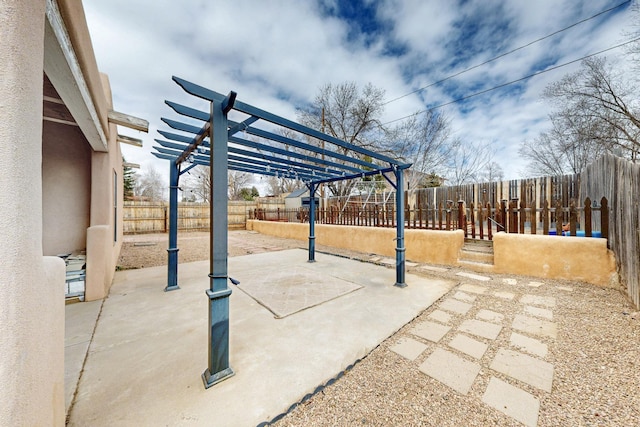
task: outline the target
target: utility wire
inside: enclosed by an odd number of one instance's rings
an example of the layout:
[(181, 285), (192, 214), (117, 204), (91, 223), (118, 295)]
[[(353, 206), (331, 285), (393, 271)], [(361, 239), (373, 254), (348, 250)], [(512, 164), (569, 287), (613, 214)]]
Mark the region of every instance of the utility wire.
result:
[(615, 6), (584, 19), (569, 26), (537, 39), (533, 41), (497, 56), (478, 64), (437, 81), (415, 90), (409, 93), (387, 101), (381, 105), (386, 105), (390, 103), (401, 99), (421, 91), (428, 88), (439, 84), (472, 70), (492, 62), (496, 60), (523, 49), (574, 27), (597, 17), (621, 7), (631, 2), (633, 0), (627, 0)]
[(427, 112), (465, 100), (493, 91), (545, 73), (564, 67), (583, 60), (629, 44), (635, 42), (640, 41), (640, 37), (634, 39), (582, 57), (571, 61), (548, 68), (528, 75), (484, 90), (441, 104), (429, 108), (406, 116), (383, 123), (385, 125), (406, 119)]

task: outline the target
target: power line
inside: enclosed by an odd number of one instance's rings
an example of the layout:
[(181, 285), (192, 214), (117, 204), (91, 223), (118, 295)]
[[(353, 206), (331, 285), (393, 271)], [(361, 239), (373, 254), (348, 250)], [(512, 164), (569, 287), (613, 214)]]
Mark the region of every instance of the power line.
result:
[(475, 97), (519, 82), (575, 63), (591, 57), (596, 56), (601, 54), (634, 42), (640, 41), (640, 37), (639, 37), (611, 47), (582, 57), (550, 68), (533, 73), (515, 80), (510, 81), (487, 89), (441, 104), (429, 108), (406, 116), (383, 123), (385, 125), (406, 119), (430, 111)]
[(386, 102), (382, 105), (386, 105), (390, 103), (401, 99), (421, 91), (428, 88), (439, 84), (472, 70), (492, 62), (496, 60), (516, 52), (541, 41), (551, 37), (597, 17), (621, 7), (631, 2), (633, 0), (627, 0), (615, 6), (584, 19), (562, 29), (537, 39), (533, 41), (485, 61), (437, 81)]

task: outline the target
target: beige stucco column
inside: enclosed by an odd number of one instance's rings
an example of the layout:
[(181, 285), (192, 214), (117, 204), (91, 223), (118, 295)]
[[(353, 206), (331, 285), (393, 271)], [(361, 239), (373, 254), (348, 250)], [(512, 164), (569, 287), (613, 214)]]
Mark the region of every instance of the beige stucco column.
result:
[(64, 425), (64, 263), (60, 258), (42, 257), (42, 101), (45, 0), (0, 0), (0, 122), (0, 235), (2, 239), (0, 246), (0, 425)]

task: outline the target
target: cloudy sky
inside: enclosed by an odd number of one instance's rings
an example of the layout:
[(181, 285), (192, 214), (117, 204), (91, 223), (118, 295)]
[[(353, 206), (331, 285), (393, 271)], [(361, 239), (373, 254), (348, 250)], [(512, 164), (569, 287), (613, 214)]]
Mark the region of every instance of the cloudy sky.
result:
[[(294, 120), (296, 109), (310, 102), (323, 84), (354, 81), (362, 86), (368, 82), (384, 90), (388, 101), (382, 122), (387, 122), (488, 89), (629, 41), (632, 19), (638, 19), (624, 0), (234, 0), (84, 0), (85, 11), (99, 68), (109, 75), (116, 110), (150, 120), (150, 133), (146, 135), (120, 128), (120, 133), (144, 139), (144, 149), (122, 145), (127, 161), (141, 164), (143, 171), (151, 165), (168, 177), (168, 163), (150, 155), (157, 128), (166, 129), (159, 117), (175, 117), (163, 100), (168, 99), (201, 108), (171, 80), (172, 74), (225, 94), (234, 89), (239, 100)], [(441, 108), (451, 120), (455, 135), (463, 140), (492, 144), (507, 180), (524, 176), (524, 163), (517, 154), (520, 142), (533, 138), (548, 127), (548, 107), (539, 97), (547, 84), (578, 68), (577, 63)], [(621, 4), (626, 3), (612, 11), (439, 84), (429, 85)], [(605, 53), (610, 60), (618, 60), (625, 51), (621, 48)]]

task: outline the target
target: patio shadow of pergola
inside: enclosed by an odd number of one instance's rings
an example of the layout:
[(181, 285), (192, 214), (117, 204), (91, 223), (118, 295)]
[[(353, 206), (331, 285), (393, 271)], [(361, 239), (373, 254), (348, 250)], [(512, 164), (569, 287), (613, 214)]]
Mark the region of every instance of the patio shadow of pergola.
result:
[(71, 413), (69, 425), (178, 425), (183, 424), (227, 426), (252, 425), (270, 421), (367, 354), (451, 289), (455, 283), (407, 274), (409, 286), (400, 292), (388, 283), (394, 279), (394, 269), (326, 254), (318, 254), (318, 263), (306, 264), (307, 251), (295, 249), (229, 258), (229, 267), (241, 284), (250, 284), (261, 277), (260, 272), (272, 271), (286, 260), (293, 264), (304, 263), (307, 274), (352, 283), (360, 288), (279, 319), (246, 293), (236, 290), (230, 297), (230, 326), (235, 331), (230, 340), (230, 353), (234, 361), (235, 375), (208, 390), (204, 390), (198, 374), (207, 357), (206, 339), (207, 301), (201, 296), (210, 283), (207, 274), (208, 262), (181, 264), (181, 292), (164, 292), (156, 284), (166, 275), (166, 266), (117, 272), (109, 298), (105, 300), (90, 347)]

